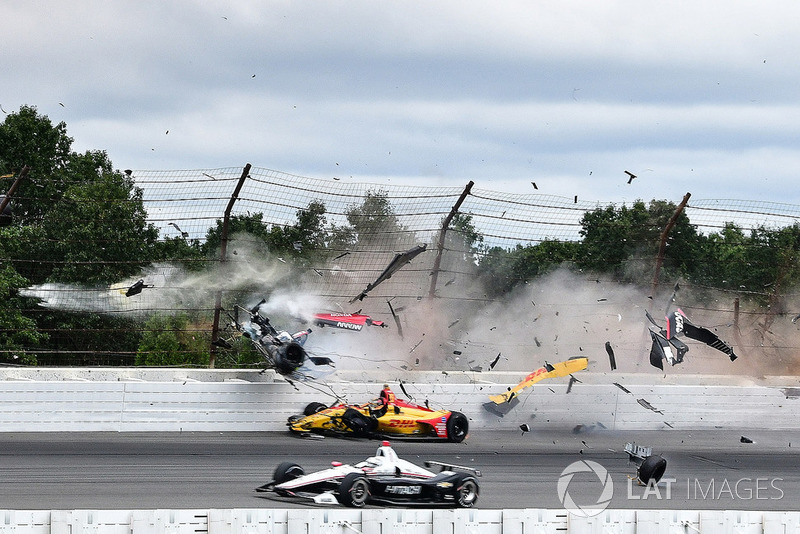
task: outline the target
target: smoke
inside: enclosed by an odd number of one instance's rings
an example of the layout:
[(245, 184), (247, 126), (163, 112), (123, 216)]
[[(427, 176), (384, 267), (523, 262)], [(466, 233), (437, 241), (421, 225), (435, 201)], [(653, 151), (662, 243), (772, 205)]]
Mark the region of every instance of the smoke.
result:
[[(800, 319), (792, 324), (790, 315), (780, 315), (765, 329), (765, 311), (748, 303), (736, 319), (731, 295), (694, 295), (689, 288), (680, 289), (671, 301), (672, 286), (666, 294), (651, 295), (642, 288), (594, 279), (562, 269), (520, 287), (501, 301), (492, 302), (449, 299), (423, 299), (406, 303), (399, 314), (403, 333), (401, 338), (391, 318), (383, 317), (391, 327), (386, 329), (366, 329), (360, 333), (340, 332), (325, 338), (315, 337), (315, 344), (339, 357), (337, 367), (351, 369), (424, 370), (485, 372), (497, 360), (493, 370), (526, 373), (548, 362), (562, 361), (574, 356), (589, 357), (589, 372), (616, 373), (646, 373), (660, 375), (738, 375), (756, 378), (767, 375), (794, 373), (800, 369), (800, 358), (795, 350), (790, 350), (800, 333)], [(663, 327), (666, 313), (680, 306), (694, 324), (708, 328), (734, 347), (739, 358), (731, 363), (727, 355), (698, 341), (681, 338), (690, 347), (683, 363), (671, 367), (666, 361), (664, 371), (652, 367), (649, 361), (651, 324), (644, 315), (647, 310)], [(610, 343), (618, 369), (612, 370), (605, 343)]]
[[(166, 263), (154, 264), (136, 276), (105, 287), (89, 287), (77, 285), (48, 283), (29, 287), (20, 291), (20, 295), (37, 299), (42, 307), (61, 311), (115, 314), (126, 314), (136, 317), (144, 317), (155, 312), (169, 314), (214, 309), (216, 295), (221, 292), (226, 299), (246, 295), (254, 306), (264, 295), (269, 295), (271, 304), (264, 305), (274, 312), (284, 306), (287, 314), (301, 315), (304, 310), (314, 306), (310, 303), (305, 306), (298, 303), (311, 300), (299, 294), (292, 299), (286, 296), (293, 274), (289, 266), (278, 259), (267, 257), (254, 251), (245, 240), (232, 239), (229, 248), (232, 252), (230, 260), (200, 272), (190, 271), (178, 264)], [(129, 291), (140, 279), (144, 284), (140, 292), (133, 294)]]

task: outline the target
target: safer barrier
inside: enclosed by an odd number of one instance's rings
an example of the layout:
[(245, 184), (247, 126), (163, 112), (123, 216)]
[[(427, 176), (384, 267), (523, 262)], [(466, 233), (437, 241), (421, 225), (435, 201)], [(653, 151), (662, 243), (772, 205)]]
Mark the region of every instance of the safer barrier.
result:
[[(168, 371), (97, 370), (75, 374), (50, 370), (22, 375), (19, 370), (0, 373), (0, 420), (0, 432), (73, 431), (282, 431), (288, 416), (299, 412), (311, 401), (335, 402), (334, 394), (353, 402), (363, 402), (378, 395), (382, 382), (348, 381), (340, 379), (323, 384), (291, 384), (277, 377), (250, 372)], [(796, 429), (800, 407), (798, 379), (772, 380), (762, 385), (732, 385), (731, 379), (713, 378), (706, 381), (720, 385), (696, 383), (655, 385), (634, 377), (582, 374), (580, 384), (540, 383), (523, 394), (517, 407), (501, 416), (488, 404), (488, 394), (500, 392), (512, 383), (508, 375), (455, 376), (438, 374), (409, 376), (402, 383), (406, 393), (416, 401), (465, 413), (473, 429), (534, 422), (538, 428), (572, 428), (579, 424), (621, 430), (740, 428), (743, 421), (757, 421), (765, 430)], [(389, 382), (402, 397), (399, 380)]]
[(579, 517), (563, 511), (540, 509), (483, 510), (477, 509), (368, 509), (360, 510), (338, 509), (236, 509), (176, 510), (160, 509), (154, 510), (60, 510), (47, 511), (0, 510), (0, 532), (13, 532), (17, 534), (67, 534), (88, 533), (119, 534), (194, 534), (201, 531), (210, 534), (384, 534), (403, 533), (426, 534), (458, 534), (465, 533), (498, 534), (558, 533), (563, 534), (655, 534), (690, 533), (737, 534), (783, 534), (800, 532), (800, 512), (687, 511), (633, 510), (608, 510), (594, 517)]

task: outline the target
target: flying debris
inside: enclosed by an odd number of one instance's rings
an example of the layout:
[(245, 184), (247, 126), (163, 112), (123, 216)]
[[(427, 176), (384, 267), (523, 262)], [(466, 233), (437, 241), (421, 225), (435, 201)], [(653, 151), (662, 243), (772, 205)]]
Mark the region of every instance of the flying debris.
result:
[[(685, 355), (690, 348), (677, 337), (684, 336), (704, 343), (711, 347), (728, 355), (731, 361), (738, 359), (734, 349), (715, 334), (706, 328), (694, 325), (688, 318), (682, 310), (678, 309), (666, 315), (666, 328), (662, 330), (649, 313), (645, 312), (648, 319), (653, 325), (660, 328), (659, 332), (654, 332), (650, 329), (651, 339), (650, 364), (663, 370), (663, 360), (666, 359), (672, 366), (682, 362)], [(672, 353), (672, 348), (676, 350), (676, 354)]]
[(642, 485), (657, 484), (664, 474), (666, 470), (667, 462), (661, 455), (652, 455), (652, 448), (639, 446), (632, 442), (626, 444), (624, 451), (628, 454), (629, 460), (633, 462), (637, 465), (637, 475), (636, 480)]
[(396, 254), (394, 258), (374, 282), (370, 284), (357, 296), (350, 300), (351, 304), (357, 300), (362, 300), (368, 295), (366, 294), (382, 282), (390, 278), (395, 273), (417, 256), (426, 250), (427, 244), (422, 245), (418, 245), (404, 252)]
[[(265, 359), (265, 366), (264, 371), (271, 369), (288, 378), (300, 380), (311, 378), (305, 365), (307, 359), (315, 366), (328, 366), (333, 367), (333, 361), (326, 357), (319, 357), (309, 356), (303, 347), (311, 330), (304, 330), (291, 334), (286, 331), (278, 331), (271, 325), (270, 320), (259, 313), (260, 306), (267, 301), (263, 300), (249, 310), (237, 305), (235, 309), (235, 316), (231, 318), (233, 327), (245, 337), (249, 338), (257, 350)], [(249, 320), (239, 323), (238, 316), (239, 309), (249, 314)]]
[(608, 340), (605, 344), (605, 348), (607, 353), (608, 353), (611, 369), (612, 370), (616, 370), (617, 368), (614, 351), (609, 341), (608, 343)]
[(537, 184), (536, 183), (532, 181), (531, 183), (535, 190), (538, 190)]
[(143, 288), (152, 288), (155, 286), (151, 285), (145, 284), (143, 279), (142, 278), (129, 287), (118, 290), (127, 297), (130, 297), (141, 293)]
[(321, 327), (329, 326), (349, 330), (360, 331), (365, 326), (371, 326), (386, 327), (387, 325), (382, 321), (378, 321), (374, 320), (369, 316), (358, 313), (318, 313), (313, 316), (315, 325)]
[(631, 184), (634, 179), (638, 176), (634, 174), (627, 170), (623, 171), (629, 176), (628, 182), (626, 183)]
[(573, 357), (566, 361), (553, 364), (545, 363), (545, 365), (529, 374), (518, 384), (504, 393), (490, 396), (489, 399), (496, 404), (501, 404), (506, 403), (514, 399), (522, 390), (527, 388), (544, 379), (566, 376), (578, 371), (585, 369), (588, 365), (588, 358), (584, 357)]
[(394, 319), (400, 338), (403, 339), (403, 332), (401, 323), (400, 319), (391, 303), (391, 301), (387, 301), (391, 314)]
[(345, 256), (350, 254), (350, 252), (348, 251), (343, 252), (345, 253), (340, 254), (332, 259), (335, 260), (336, 260), (341, 258)]
[(501, 356), (501, 353), (498, 353), (498, 354), (495, 358), (490, 364), (489, 366), (489, 370), (493, 370), (493, 369), (498, 362)]
[(528, 432), (531, 431), (531, 427), (527, 424), (524, 423), (519, 425), (519, 427), (523, 434)]
[(181, 230), (181, 229), (176, 223), (172, 222), (171, 222), (167, 225), (174, 227), (181, 235), (184, 239), (185, 239), (189, 237), (189, 233)]
[(643, 399), (637, 399), (637, 403), (641, 405), (643, 407), (656, 413), (663, 415), (663, 411), (659, 410), (654, 407), (646, 400), (642, 398)]
[(624, 392), (630, 394), (632, 392), (620, 384), (615, 382), (612, 384), (616, 386)]

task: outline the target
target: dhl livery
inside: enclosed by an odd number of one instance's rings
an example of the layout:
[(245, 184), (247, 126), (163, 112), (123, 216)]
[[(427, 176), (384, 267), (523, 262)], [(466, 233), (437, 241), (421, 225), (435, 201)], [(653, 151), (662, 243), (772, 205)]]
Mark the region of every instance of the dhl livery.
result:
[(446, 410), (436, 410), (397, 398), (388, 386), (384, 386), (378, 398), (363, 404), (338, 404), (328, 407), (321, 403), (314, 402), (305, 407), (304, 414), (291, 416), (287, 424), (290, 431), (301, 434), (312, 433), (350, 434), (360, 436), (388, 435), (423, 438), (427, 437), (444, 439), (454, 442), (461, 442), (466, 438), (468, 431), (468, 420), (465, 415), (459, 412)]
[(552, 364), (547, 363), (543, 366), (529, 374), (518, 384), (504, 393), (490, 396), (489, 399), (497, 405), (509, 402), (517, 396), (523, 389), (527, 388), (544, 379), (567, 376), (575, 372), (585, 369), (588, 365), (588, 358), (584, 357), (573, 357), (565, 361)]

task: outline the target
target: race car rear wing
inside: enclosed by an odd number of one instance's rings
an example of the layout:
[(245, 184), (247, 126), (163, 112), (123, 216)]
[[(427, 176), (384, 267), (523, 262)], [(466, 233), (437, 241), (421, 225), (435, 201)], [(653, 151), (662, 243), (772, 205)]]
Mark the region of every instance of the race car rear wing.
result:
[(468, 467), (434, 461), (425, 461), (424, 466), (429, 468), (433, 466), (440, 466), (442, 471), (449, 470), (461, 470), (473, 473), (475, 476), (482, 477), (481, 471), (476, 469)]

